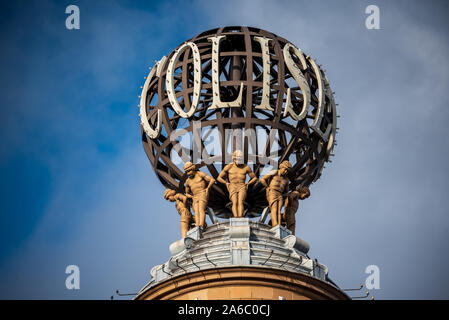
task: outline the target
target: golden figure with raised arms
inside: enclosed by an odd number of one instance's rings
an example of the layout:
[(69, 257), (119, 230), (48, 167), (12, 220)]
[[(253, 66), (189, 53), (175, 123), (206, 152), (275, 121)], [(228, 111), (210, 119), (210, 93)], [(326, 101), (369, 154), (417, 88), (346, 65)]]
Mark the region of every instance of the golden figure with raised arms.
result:
[(310, 191), (308, 187), (301, 187), (297, 190), (293, 190), (288, 196), (285, 203), (285, 208), (283, 216), (287, 228), (291, 231), (294, 236), (295, 234), (296, 221), (295, 214), (298, 210), (299, 204), (299, 200), (304, 200), (310, 196)]
[[(244, 211), (244, 201), (246, 197), (248, 186), (256, 182), (257, 178), (249, 166), (243, 163), (243, 154), (240, 150), (236, 150), (233, 154), (233, 163), (226, 165), (218, 177), (217, 181), (226, 185), (229, 192), (229, 197), (232, 203), (232, 212), (234, 217), (239, 218), (243, 217)], [(245, 183), (247, 174), (251, 179), (248, 183)]]
[(188, 198), (184, 195), (175, 191), (175, 190), (167, 188), (164, 193), (164, 199), (165, 199), (171, 202), (176, 202), (176, 208), (181, 217), (180, 225), (181, 229), (182, 239), (186, 236), (187, 232), (190, 228), (190, 226), (193, 222), (193, 217), (190, 211), (188, 203)]
[(184, 165), (184, 170), (188, 177), (185, 183), (185, 188), (186, 196), (193, 200), (192, 208), (195, 213), (195, 220), (196, 226), (203, 228), (205, 227), (205, 211), (207, 206), (209, 195), (209, 191), (212, 186), (215, 182), (215, 179), (214, 179), (203, 172), (199, 171), (196, 167), (192, 162), (186, 162)]
[(281, 212), (284, 202), (284, 194), (287, 194), (288, 192), (289, 179), (287, 178), (287, 174), (292, 167), (289, 161), (283, 161), (279, 166), (279, 170), (274, 170), (269, 173), (260, 179), (261, 184), (266, 188), (266, 192), (267, 200), (269, 205), (271, 218), (272, 227), (279, 225), (281, 221)]

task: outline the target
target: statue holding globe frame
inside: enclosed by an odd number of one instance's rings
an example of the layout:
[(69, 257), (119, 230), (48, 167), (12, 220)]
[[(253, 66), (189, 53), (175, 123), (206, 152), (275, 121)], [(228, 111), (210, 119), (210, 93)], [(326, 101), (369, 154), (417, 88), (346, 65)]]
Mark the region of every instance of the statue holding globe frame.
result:
[[(239, 218), (243, 217), (244, 213), (244, 202), (246, 199), (247, 190), (249, 186), (257, 181), (257, 178), (249, 166), (243, 163), (243, 155), (241, 150), (236, 150), (233, 155), (233, 163), (226, 165), (216, 180), (226, 185), (229, 193), (229, 198), (232, 203), (232, 212), (234, 217)], [(251, 179), (248, 183), (244, 183), (248, 174)]]
[[(212, 210), (217, 217), (225, 219), (237, 216), (258, 217), (267, 206), (271, 208), (272, 225), (280, 224), (282, 213), (278, 209), (282, 207), (291, 193), (303, 187), (308, 187), (320, 177), (325, 164), (333, 154), (336, 131), (336, 106), (329, 83), (319, 64), (287, 40), (262, 29), (247, 27), (225, 27), (206, 31), (185, 42), (155, 64), (145, 81), (140, 99), (141, 136), (144, 148), (156, 174), (163, 185), (181, 194), (186, 194), (187, 175), (183, 169), (184, 163), (193, 162), (198, 171), (217, 181), (208, 186), (207, 210)], [(220, 177), (223, 170), (231, 165), (229, 159), (237, 149), (241, 152), (242, 164), (248, 167), (255, 177), (249, 176), (249, 181), (245, 182), (245, 196), (238, 191), (230, 190), (228, 170)], [(288, 181), (281, 200), (278, 194), (270, 195), (266, 192), (264, 182), (270, 187), (270, 182), (263, 178), (272, 170), (281, 171), (280, 165), (286, 161), (290, 164), (285, 177)], [(227, 141), (226, 130), (241, 130), (241, 137), (252, 130), (258, 134), (255, 142), (243, 137), (240, 147), (233, 141)], [(192, 139), (190, 146), (183, 145), (173, 134), (183, 129)], [(207, 148), (207, 139), (216, 132), (220, 146), (212, 151)], [(194, 159), (194, 146), (201, 148), (201, 158)], [(266, 141), (259, 139), (259, 132), (264, 132), (267, 137)], [(175, 158), (187, 153), (188, 157), (176, 162)], [(194, 123), (201, 128), (198, 135), (194, 130)], [(238, 195), (236, 202), (230, 199)]]

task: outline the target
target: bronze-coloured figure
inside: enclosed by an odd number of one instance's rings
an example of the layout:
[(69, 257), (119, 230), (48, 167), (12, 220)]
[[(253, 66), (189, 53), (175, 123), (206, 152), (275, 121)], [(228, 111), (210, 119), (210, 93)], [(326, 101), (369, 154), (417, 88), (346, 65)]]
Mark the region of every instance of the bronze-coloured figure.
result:
[(291, 192), (286, 199), (284, 213), (283, 217), (286, 224), (287, 229), (291, 231), (294, 236), (295, 234), (296, 221), (295, 214), (298, 210), (299, 204), (299, 199), (304, 200), (310, 196), (310, 191), (308, 187), (300, 187), (299, 189)]
[[(337, 108), (332, 89), (323, 69), (315, 61), (291, 42), (266, 30), (242, 26), (229, 26), (205, 31), (180, 44), (152, 67), (147, 76), (140, 95), (139, 110), (142, 143), (155, 174), (165, 187), (179, 189), (179, 169), (176, 161), (167, 161), (172, 154), (179, 153), (181, 135), (171, 135), (176, 132), (199, 140), (189, 144), (182, 144), (182, 150), (193, 157), (202, 147), (214, 159), (200, 170), (217, 180), (225, 164), (229, 163), (226, 150), (231, 144), (243, 152), (245, 159), (258, 158), (257, 168), (250, 165), (257, 177), (277, 159), (289, 160), (295, 170), (289, 174), (291, 190), (299, 185), (308, 186), (319, 179), (326, 162), (331, 160), (337, 138), (338, 119)], [(218, 183), (210, 189), (209, 206), (219, 218), (227, 218), (230, 212), (226, 206), (230, 202), (226, 184)], [(260, 195), (260, 189), (253, 184), (246, 192), (245, 211), (259, 215), (266, 205), (265, 194)], [(220, 143), (209, 150), (208, 136)], [(218, 40), (219, 45), (215, 48), (213, 39)], [(195, 124), (201, 124), (199, 133)], [(259, 67), (251, 66), (253, 60)], [(233, 137), (227, 135), (230, 128)], [(234, 142), (227, 141), (227, 136)]]
[(206, 174), (198, 170), (194, 164), (190, 162), (184, 163), (184, 170), (188, 176), (188, 177), (185, 183), (185, 188), (186, 196), (193, 200), (192, 208), (195, 213), (195, 220), (196, 226), (203, 228), (205, 227), (205, 211), (207, 206), (209, 195), (209, 191), (212, 186), (215, 182), (215, 180)]
[[(248, 186), (256, 182), (257, 178), (249, 166), (243, 163), (243, 154), (239, 149), (233, 153), (233, 163), (227, 164), (219, 175), (217, 179), (220, 183), (225, 184), (228, 190), (230, 199), (232, 203), (232, 212), (234, 217), (238, 218), (243, 217), (244, 211), (244, 201), (246, 197)], [(246, 178), (246, 174), (251, 178), (249, 182), (245, 184)]]
[(187, 232), (190, 228), (190, 227), (194, 220), (189, 208), (188, 199), (186, 196), (180, 193), (176, 193), (176, 191), (172, 189), (166, 189), (164, 193), (164, 199), (165, 199), (171, 202), (176, 202), (176, 208), (181, 218), (180, 223), (182, 238), (186, 237)]
[(267, 199), (270, 209), (272, 227), (279, 225), (281, 221), (281, 212), (284, 202), (284, 194), (288, 193), (289, 180), (287, 176), (288, 172), (292, 167), (289, 161), (283, 161), (279, 166), (279, 170), (272, 171), (260, 179), (261, 184), (266, 188), (266, 193)]

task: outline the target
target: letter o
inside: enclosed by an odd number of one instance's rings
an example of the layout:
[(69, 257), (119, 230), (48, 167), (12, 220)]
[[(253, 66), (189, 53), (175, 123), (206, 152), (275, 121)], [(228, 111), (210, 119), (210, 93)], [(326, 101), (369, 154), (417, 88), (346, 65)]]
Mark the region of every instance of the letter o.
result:
[[(192, 42), (186, 42), (177, 50), (170, 60), (167, 70), (166, 86), (169, 99), (171, 105), (177, 114), (184, 118), (188, 118), (192, 116), (196, 110), (199, 102), (201, 89), (201, 60), (199, 50), (196, 44)], [(193, 54), (194, 80), (194, 86), (192, 104), (189, 111), (185, 112), (181, 107), (176, 97), (174, 87), (174, 71), (179, 60), (181, 54), (185, 52), (189, 46), (192, 50)]]

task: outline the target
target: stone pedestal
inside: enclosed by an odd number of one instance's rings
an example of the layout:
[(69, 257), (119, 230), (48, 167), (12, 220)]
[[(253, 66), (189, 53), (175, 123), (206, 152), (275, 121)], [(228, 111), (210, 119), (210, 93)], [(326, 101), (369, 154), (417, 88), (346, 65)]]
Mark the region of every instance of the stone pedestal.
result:
[[(243, 292), (240, 298), (275, 298), (281, 296), (286, 299), (327, 298), (323, 293), (305, 293), (306, 285), (312, 281), (315, 286), (322, 288), (334, 288), (329, 290), (333, 292), (328, 298), (345, 297), (344, 293), (334, 293), (340, 290), (327, 280), (328, 270), (326, 266), (307, 256), (310, 247), (307, 242), (291, 234), (289, 230), (281, 226), (277, 226), (273, 228), (265, 224), (253, 221), (247, 218), (232, 218), (225, 222), (213, 224), (203, 231), (199, 228), (190, 229), (185, 238), (178, 240), (170, 245), (170, 251), (172, 255), (166, 263), (153, 267), (151, 271), (151, 281), (141, 290), (135, 299), (168, 299), (195, 298), (217, 298), (218, 292), (223, 292), (223, 297), (234, 298), (238, 296), (237, 292)], [(288, 275), (287, 283), (296, 279), (301, 279), (296, 286), (287, 292), (279, 293), (275, 284), (268, 284), (263, 278), (262, 274), (275, 276)], [(198, 292), (186, 284), (185, 293), (176, 295), (170, 293), (169, 284), (186, 279), (193, 281), (197, 276), (202, 289)], [(231, 267), (229, 283), (222, 287), (214, 287), (215, 274), (229, 271)], [(200, 274), (207, 272), (211, 276), (209, 284), (200, 281)], [(239, 277), (235, 278), (235, 272), (242, 272)], [(216, 289), (207, 289), (209, 285)], [(235, 283), (243, 284), (237, 286)]]

